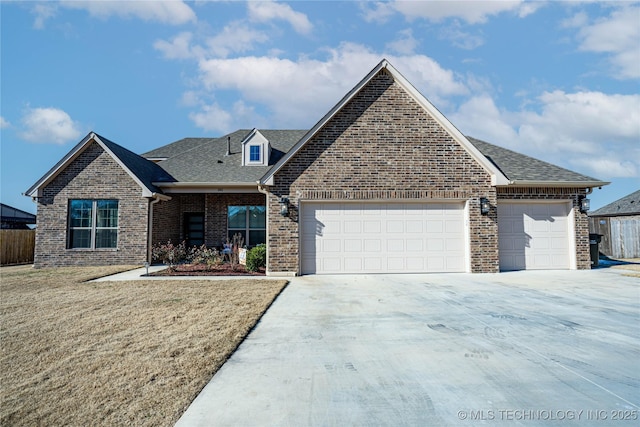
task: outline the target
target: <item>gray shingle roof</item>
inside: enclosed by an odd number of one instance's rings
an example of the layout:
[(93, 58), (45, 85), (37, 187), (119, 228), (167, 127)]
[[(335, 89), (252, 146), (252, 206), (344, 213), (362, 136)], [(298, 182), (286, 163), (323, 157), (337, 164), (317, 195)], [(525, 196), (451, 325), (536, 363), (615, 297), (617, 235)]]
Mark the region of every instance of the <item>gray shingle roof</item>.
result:
[(152, 192), (161, 192), (158, 188), (151, 183), (155, 182), (175, 182), (175, 179), (165, 170), (155, 163), (141, 156), (136, 154), (98, 134), (95, 134), (131, 172)]
[(467, 138), (482, 154), (495, 164), (509, 180), (513, 181), (558, 183), (563, 182), (592, 184), (600, 182), (602, 185), (607, 184), (594, 178), (574, 172), (552, 164), (527, 156), (508, 149), (504, 148), (467, 136)]
[[(250, 133), (252, 129), (241, 129), (218, 138), (185, 138), (143, 154), (147, 158), (167, 158), (157, 163), (161, 167), (177, 181), (185, 183), (255, 183), (287, 152), (306, 134), (308, 130), (259, 130), (269, 141), (273, 149), (269, 166), (242, 166), (241, 141)], [(548, 183), (556, 185), (560, 183), (606, 184), (596, 179), (560, 167), (472, 137), (466, 138), (511, 181)], [(226, 156), (227, 144), (227, 137), (231, 138), (231, 155)]]
[[(161, 161), (157, 164), (180, 182), (187, 183), (219, 182), (224, 183), (256, 183), (270, 168), (279, 159), (308, 131), (304, 130), (259, 130), (270, 142), (272, 149), (269, 166), (241, 166), (242, 159), (241, 142), (251, 131), (251, 129), (241, 129), (219, 138), (186, 138), (144, 154), (145, 157), (170, 157), (166, 160)], [(227, 156), (227, 137), (231, 137), (231, 155)], [(184, 152), (178, 153), (177, 148), (186, 148)]]
[(589, 213), (589, 216), (609, 216), (632, 215), (640, 215), (640, 190), (638, 190), (599, 209)]

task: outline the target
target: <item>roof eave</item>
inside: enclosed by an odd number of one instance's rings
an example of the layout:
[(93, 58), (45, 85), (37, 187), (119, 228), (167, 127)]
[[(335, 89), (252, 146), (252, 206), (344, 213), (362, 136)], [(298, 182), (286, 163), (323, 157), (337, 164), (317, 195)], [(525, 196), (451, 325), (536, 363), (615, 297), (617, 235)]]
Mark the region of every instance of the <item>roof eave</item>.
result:
[(611, 183), (610, 182), (598, 181), (547, 181), (525, 180), (515, 180), (506, 185), (496, 185), (500, 187), (541, 187), (564, 188), (592, 188), (605, 186)]
[(234, 192), (258, 192), (258, 184), (254, 182), (245, 183), (247, 182), (154, 182), (153, 185), (168, 193), (211, 193)]
[(23, 194), (30, 197), (35, 198), (42, 197), (42, 188), (52, 182), (59, 173), (78, 157), (82, 154), (91, 141), (98, 143), (105, 152), (124, 170), (140, 187), (142, 191), (142, 197), (153, 197), (154, 191), (146, 186), (109, 148), (99, 137), (95, 132), (91, 132), (86, 136), (39, 180)]

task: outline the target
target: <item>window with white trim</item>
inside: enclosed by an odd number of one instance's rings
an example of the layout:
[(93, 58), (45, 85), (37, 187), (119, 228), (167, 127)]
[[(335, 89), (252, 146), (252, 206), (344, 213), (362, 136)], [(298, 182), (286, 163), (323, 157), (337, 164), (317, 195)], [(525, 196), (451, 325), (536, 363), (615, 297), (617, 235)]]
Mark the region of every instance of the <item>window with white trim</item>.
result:
[(251, 145), (249, 148), (249, 161), (252, 162), (261, 162), (261, 146), (259, 145)]
[(69, 199), (68, 230), (68, 241), (67, 245), (69, 249), (92, 249), (117, 248), (118, 226), (118, 200), (113, 200)]
[(266, 206), (228, 206), (228, 236), (230, 240), (238, 233), (242, 235), (247, 246), (254, 246), (262, 243), (266, 243)]

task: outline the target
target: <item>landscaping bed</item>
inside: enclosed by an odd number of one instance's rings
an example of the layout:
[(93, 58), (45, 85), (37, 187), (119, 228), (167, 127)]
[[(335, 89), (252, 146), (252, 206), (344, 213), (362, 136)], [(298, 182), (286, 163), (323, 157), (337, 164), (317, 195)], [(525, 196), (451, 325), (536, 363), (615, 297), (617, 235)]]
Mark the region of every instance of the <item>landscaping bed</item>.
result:
[(254, 272), (248, 271), (244, 265), (239, 265), (233, 266), (229, 263), (219, 265), (209, 266), (201, 264), (182, 264), (174, 267), (173, 269), (169, 268), (153, 273), (148, 274), (151, 276), (265, 276), (265, 268), (260, 268)]

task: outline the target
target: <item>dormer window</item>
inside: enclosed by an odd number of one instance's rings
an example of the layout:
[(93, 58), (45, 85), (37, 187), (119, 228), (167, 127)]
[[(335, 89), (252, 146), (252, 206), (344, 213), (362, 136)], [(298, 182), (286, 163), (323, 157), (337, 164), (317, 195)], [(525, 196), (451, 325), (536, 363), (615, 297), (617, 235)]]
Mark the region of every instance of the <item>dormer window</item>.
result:
[(251, 145), (249, 148), (249, 161), (252, 162), (257, 162), (261, 163), (262, 162), (261, 155), (261, 147), (258, 145)]
[(253, 129), (242, 141), (242, 166), (267, 166), (269, 163), (269, 158), (271, 151), (271, 147), (266, 137), (257, 129)]

